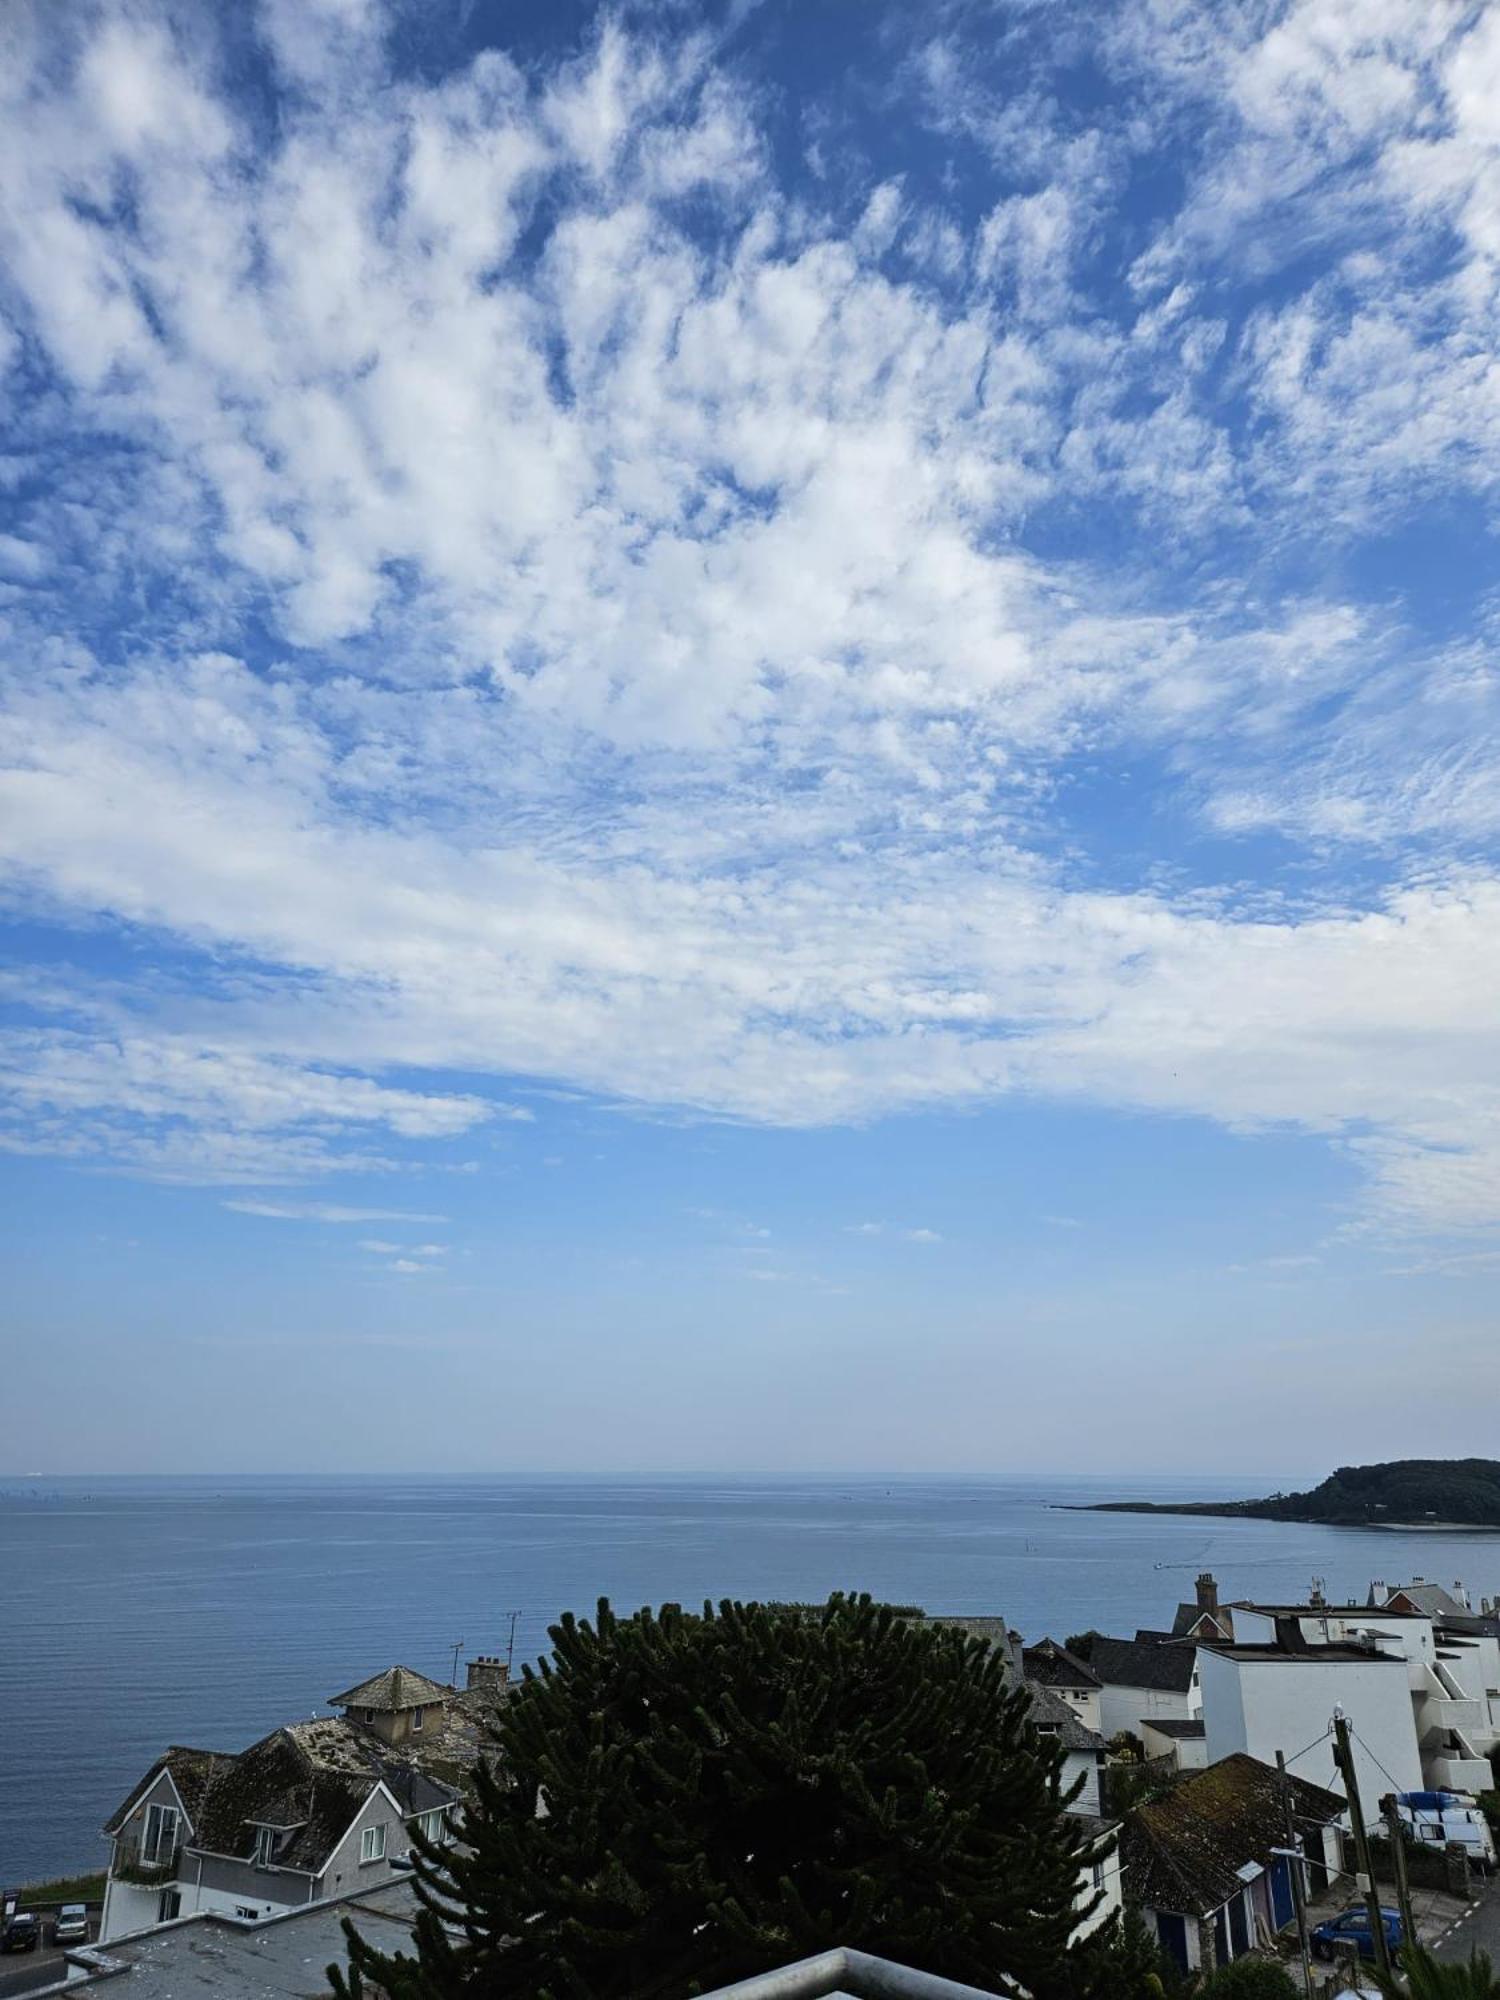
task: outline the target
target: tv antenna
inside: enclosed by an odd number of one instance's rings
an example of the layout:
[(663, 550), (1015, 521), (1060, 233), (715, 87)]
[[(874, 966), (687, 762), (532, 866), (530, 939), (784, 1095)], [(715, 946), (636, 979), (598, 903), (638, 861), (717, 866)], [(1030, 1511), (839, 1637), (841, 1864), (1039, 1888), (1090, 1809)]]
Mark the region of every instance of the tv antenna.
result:
[(457, 1673), (460, 1655), (465, 1642), (462, 1636), (455, 1642), (452, 1648), (452, 1669), (450, 1679), (450, 1685), (457, 1686)]

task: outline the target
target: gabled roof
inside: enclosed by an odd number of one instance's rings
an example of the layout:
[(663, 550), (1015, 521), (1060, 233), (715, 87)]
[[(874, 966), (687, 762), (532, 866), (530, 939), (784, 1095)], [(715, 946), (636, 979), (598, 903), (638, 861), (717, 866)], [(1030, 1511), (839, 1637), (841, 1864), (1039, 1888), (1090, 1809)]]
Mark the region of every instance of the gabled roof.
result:
[[(1121, 1848), (1128, 1899), (1151, 1909), (1206, 1916), (1245, 1886), (1237, 1871), (1251, 1862), (1269, 1867), (1275, 1848), (1287, 1844), (1281, 1781), (1277, 1771), (1244, 1753), (1233, 1753), (1128, 1816)], [(1305, 1836), (1339, 1819), (1347, 1806), (1342, 1797), (1288, 1773), (1287, 1779), (1294, 1827)]]
[(1187, 1693), (1191, 1685), (1196, 1655), (1195, 1645), (1183, 1642), (1147, 1642), (1100, 1637), (1093, 1641), (1090, 1658), (1094, 1672), (1102, 1684)]
[(1024, 1684), (1030, 1699), (1030, 1721), (1039, 1732), (1055, 1737), (1066, 1751), (1101, 1752), (1106, 1748), (1103, 1736), (1082, 1722), (1068, 1703), (1045, 1686), (1033, 1683), (1028, 1679)]
[(445, 1701), (454, 1693), (453, 1689), (405, 1667), (394, 1666), (372, 1678), (328, 1699), (328, 1706), (344, 1708), (365, 1708), (381, 1712), (395, 1712)]
[(234, 1762), (232, 1753), (171, 1745), (105, 1824), (103, 1831), (109, 1837), (117, 1833), (136, 1805), (164, 1771), (169, 1773), (190, 1822), (196, 1826), (205, 1794), (218, 1768)]
[(1052, 1640), (1044, 1639), (1035, 1646), (1023, 1648), (1023, 1663), (1026, 1680), (1048, 1686), (1069, 1686), (1095, 1690), (1100, 1686), (1099, 1678), (1091, 1666)]
[[(320, 1873), (371, 1793), (384, 1783), (404, 1817), (455, 1803), (457, 1790), (388, 1750), (372, 1733), (347, 1720), (328, 1718), (279, 1728), (238, 1755), (173, 1750), (154, 1767), (147, 1784), (164, 1768), (185, 1772), (192, 1787), (190, 1848), (248, 1860), (254, 1853), (257, 1827), (284, 1829), (274, 1865), (316, 1875)], [(140, 1786), (104, 1831), (113, 1832), (145, 1788)]]
[(1187, 1740), (1202, 1739), (1206, 1737), (1206, 1725), (1202, 1717), (1181, 1718), (1173, 1717), (1148, 1717), (1141, 1718), (1141, 1728), (1154, 1730), (1165, 1737), (1176, 1740)]

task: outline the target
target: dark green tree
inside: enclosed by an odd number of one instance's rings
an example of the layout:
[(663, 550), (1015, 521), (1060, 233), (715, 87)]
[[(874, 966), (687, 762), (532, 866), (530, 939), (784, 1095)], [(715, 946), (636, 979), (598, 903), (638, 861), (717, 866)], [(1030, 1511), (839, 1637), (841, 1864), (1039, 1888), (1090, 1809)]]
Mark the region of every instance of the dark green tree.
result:
[(419, 1840), (414, 1953), (386, 1956), (349, 1926), (351, 1975), (330, 1969), (336, 1993), (356, 1997), (374, 1985), (397, 2000), (500, 1996), (511, 2000), (678, 2000), (842, 1943), (982, 1987), (1020, 1985), (1039, 2000), (1136, 1990), (1115, 1980), (1108, 1937), (1071, 1947), (1090, 1830), (1063, 1809), (1059, 1750), (1026, 1722), (1028, 1696), (1009, 1682), (1003, 1657), (957, 1629), (918, 1621), (863, 1597), (836, 1596), (814, 1610), (725, 1602), (695, 1617), (672, 1605), (621, 1619), (602, 1601), (594, 1624), (568, 1617), (552, 1629), (554, 1656), (526, 1674), (499, 1721), (494, 1762), (481, 1768), (461, 1847), (436, 1849)]
[(1301, 1988), (1284, 1967), (1273, 1959), (1257, 1956), (1245, 1956), (1215, 1970), (1202, 1980), (1194, 2000), (1301, 2000)]
[(1468, 1960), (1440, 1961), (1429, 1950), (1415, 1946), (1403, 1947), (1399, 1970), (1389, 1974), (1369, 1973), (1370, 1982), (1391, 2000), (1500, 2000), (1500, 1980), (1487, 1953), (1475, 1949)]

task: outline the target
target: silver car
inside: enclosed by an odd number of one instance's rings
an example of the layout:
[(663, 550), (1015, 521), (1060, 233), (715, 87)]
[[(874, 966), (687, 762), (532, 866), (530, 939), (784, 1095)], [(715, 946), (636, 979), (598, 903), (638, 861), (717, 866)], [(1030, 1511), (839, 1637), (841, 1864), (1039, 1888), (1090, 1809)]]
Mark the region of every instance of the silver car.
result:
[(69, 1904), (61, 1907), (54, 1922), (52, 1936), (55, 1945), (86, 1944), (89, 1939), (89, 1919), (86, 1906), (82, 1904)]

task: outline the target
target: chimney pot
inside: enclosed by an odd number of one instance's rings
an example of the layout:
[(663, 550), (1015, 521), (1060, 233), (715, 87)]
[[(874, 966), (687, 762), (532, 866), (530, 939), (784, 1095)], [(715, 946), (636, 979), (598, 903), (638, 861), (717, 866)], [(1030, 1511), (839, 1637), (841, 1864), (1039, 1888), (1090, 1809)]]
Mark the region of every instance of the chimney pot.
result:
[(1206, 1571), (1199, 1574), (1196, 1580), (1196, 1597), (1199, 1610), (1212, 1613), (1217, 1611), (1219, 1602), (1217, 1581), (1213, 1574)]
[(487, 1655), (478, 1655), (467, 1663), (467, 1685), (470, 1689), (481, 1685), (502, 1688), (508, 1683), (509, 1667), (506, 1661), (497, 1656)]

